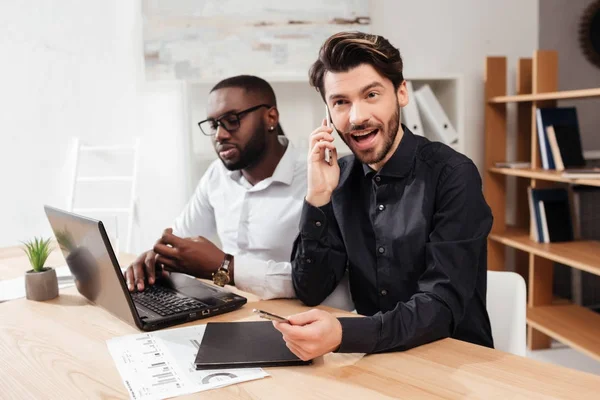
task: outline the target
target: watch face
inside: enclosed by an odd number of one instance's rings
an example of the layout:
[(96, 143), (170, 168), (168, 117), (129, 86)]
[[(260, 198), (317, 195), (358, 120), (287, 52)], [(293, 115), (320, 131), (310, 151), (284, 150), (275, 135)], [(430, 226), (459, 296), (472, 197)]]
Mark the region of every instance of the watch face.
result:
[(221, 286), (222, 287), (226, 285), (230, 280), (229, 276), (226, 271), (220, 269), (214, 274), (213, 278), (213, 282), (217, 285)]

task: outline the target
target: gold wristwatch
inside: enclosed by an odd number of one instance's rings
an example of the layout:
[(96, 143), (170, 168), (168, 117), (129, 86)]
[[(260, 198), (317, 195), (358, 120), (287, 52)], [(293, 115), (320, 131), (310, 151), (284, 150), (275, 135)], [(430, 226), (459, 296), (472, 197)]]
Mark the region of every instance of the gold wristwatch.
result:
[(229, 268), (230, 264), (233, 260), (233, 256), (229, 254), (225, 254), (225, 257), (221, 265), (217, 271), (212, 274), (214, 284), (223, 287), (231, 281)]

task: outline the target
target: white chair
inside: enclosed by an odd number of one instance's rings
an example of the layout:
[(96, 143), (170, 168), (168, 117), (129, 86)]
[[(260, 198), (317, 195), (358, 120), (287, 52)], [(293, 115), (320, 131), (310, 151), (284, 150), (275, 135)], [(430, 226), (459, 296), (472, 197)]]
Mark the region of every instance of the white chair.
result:
[(338, 285), (334, 290), (321, 304), (322, 305), (343, 310), (348, 311), (355, 311), (355, 306), (351, 295), (349, 281), (349, 275), (348, 271), (346, 271), (343, 278)]
[(526, 356), (526, 287), (524, 279), (518, 274), (513, 272), (488, 271), (487, 278), (487, 309), (491, 323), (492, 332), (495, 348), (499, 350), (521, 356)]

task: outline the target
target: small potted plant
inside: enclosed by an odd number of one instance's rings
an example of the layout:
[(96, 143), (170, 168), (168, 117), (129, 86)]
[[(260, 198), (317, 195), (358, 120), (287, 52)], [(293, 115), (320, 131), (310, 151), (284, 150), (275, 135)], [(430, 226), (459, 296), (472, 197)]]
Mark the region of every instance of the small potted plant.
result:
[(58, 296), (58, 282), (56, 272), (53, 268), (47, 267), (43, 267), (52, 250), (50, 243), (50, 239), (36, 238), (27, 242), (23, 242), (25, 247), (24, 250), (28, 257), (32, 269), (26, 272), (25, 277), (26, 298), (30, 300), (41, 301), (49, 300)]

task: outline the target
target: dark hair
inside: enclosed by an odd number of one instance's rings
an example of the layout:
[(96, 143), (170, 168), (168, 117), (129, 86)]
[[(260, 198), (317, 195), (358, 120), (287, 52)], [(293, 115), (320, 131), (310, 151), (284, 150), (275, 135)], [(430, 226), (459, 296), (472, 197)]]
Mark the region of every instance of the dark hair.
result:
[(391, 45), (389, 41), (381, 36), (354, 31), (350, 32), (341, 32), (333, 35), (327, 39), (320, 49), (318, 59), (314, 62), (309, 71), (309, 83), (320, 92), (321, 96), (325, 99), (323, 83), (326, 72), (345, 72), (362, 64), (369, 64), (379, 73), (390, 80), (396, 90), (403, 81), (403, 62), (399, 50)]
[(239, 75), (233, 77), (227, 78), (219, 82), (211, 89), (210, 93), (220, 89), (235, 87), (244, 89), (248, 92), (259, 94), (264, 102), (276, 107), (276, 99), (275, 94), (270, 84), (263, 79), (256, 76), (248, 75)]
[[(275, 106), (277, 105), (275, 94), (273, 89), (269, 83), (265, 80), (256, 76), (248, 75), (240, 75), (228, 78), (227, 78), (217, 83), (210, 91), (210, 93), (220, 89), (233, 87), (245, 89), (248, 92), (258, 94), (263, 102), (270, 105)], [(281, 124), (278, 123), (277, 129), (279, 135), (285, 136)]]

